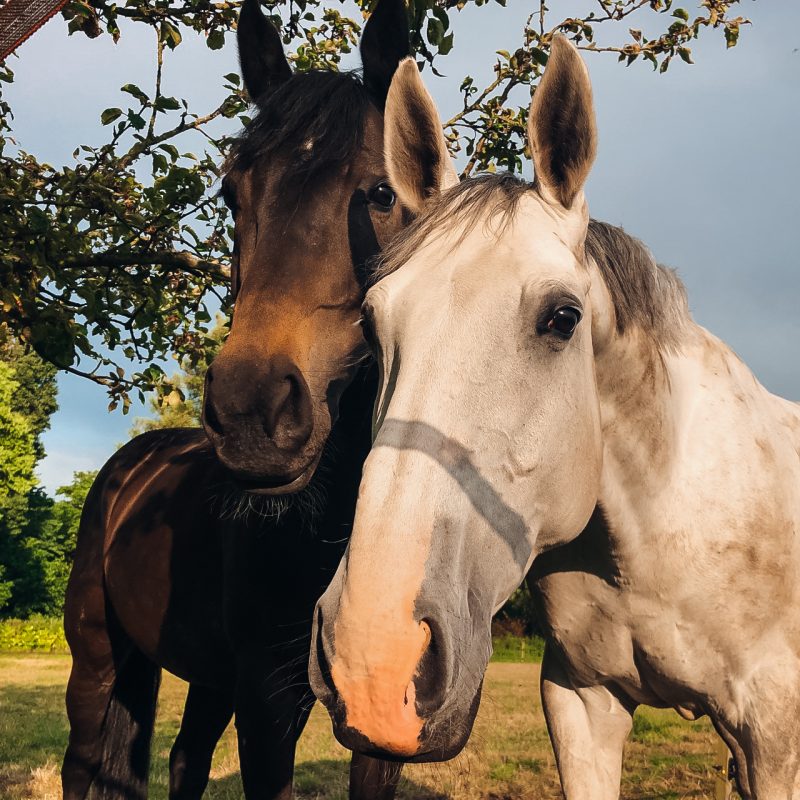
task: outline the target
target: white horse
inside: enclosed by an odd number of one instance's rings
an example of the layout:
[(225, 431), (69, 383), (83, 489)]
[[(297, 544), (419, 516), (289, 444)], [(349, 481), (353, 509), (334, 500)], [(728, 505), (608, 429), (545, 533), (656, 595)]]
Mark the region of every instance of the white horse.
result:
[(381, 279), (368, 293), (363, 315), (382, 369), (374, 448), (366, 462), (352, 540), (335, 580), (318, 604), (312, 667), (313, 687), (332, 713), (338, 737), (347, 744), (372, 752), (421, 760), (448, 757), (464, 745), (471, 726), (490, 647), (490, 617), (527, 573), (549, 636), (541, 677), (544, 707), (566, 798), (618, 797), (623, 748), (637, 704), (672, 707), (690, 720), (706, 713), (735, 756), (741, 793), (748, 798), (797, 798), (800, 749), (800, 406), (769, 394), (728, 347), (690, 319), (682, 285), (672, 272), (657, 265), (642, 244), (615, 227), (589, 221), (583, 188), (595, 155), (595, 124), (588, 73), (575, 48), (559, 37), (531, 107), (528, 133), (537, 178), (532, 186), (506, 175), (476, 178), (445, 190), (452, 178), (435, 108), (410, 61), (400, 66), (389, 95), (386, 118), (387, 171), (401, 201), (421, 216), (386, 256)]

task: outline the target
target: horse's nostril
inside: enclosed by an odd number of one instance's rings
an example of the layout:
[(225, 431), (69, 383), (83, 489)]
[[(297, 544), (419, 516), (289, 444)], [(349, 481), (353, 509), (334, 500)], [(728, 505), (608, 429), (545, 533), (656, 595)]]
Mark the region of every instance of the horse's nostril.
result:
[(221, 437), (224, 435), (223, 427), (215, 409), (212, 401), (207, 393), (203, 407), (203, 422), (207, 433), (214, 434)]
[(292, 414), (292, 398), (294, 388), (291, 375), (276, 383), (266, 398), (263, 421), (264, 429), (270, 439), (274, 439), (279, 426), (286, 416)]
[(417, 707), (423, 717), (430, 715), (439, 708), (446, 692), (450, 674), (447, 656), (446, 638), (438, 624), (434, 619), (426, 618), (419, 622), (428, 629), (428, 643), (420, 659), (414, 679), (416, 694), (415, 699)]
[(313, 424), (310, 390), (302, 375), (294, 364), (290, 363), (285, 369), (283, 375), (273, 373), (270, 381), (269, 390), (264, 392), (262, 411), (262, 422), (265, 433), (279, 448), (295, 448), (303, 445), (311, 435)]

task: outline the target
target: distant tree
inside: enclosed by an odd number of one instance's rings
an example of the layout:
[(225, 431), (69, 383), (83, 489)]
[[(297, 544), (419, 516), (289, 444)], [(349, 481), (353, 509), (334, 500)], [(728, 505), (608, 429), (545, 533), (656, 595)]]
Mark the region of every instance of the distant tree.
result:
[(211, 361), (221, 346), (228, 332), (227, 326), (222, 319), (218, 317), (216, 325), (209, 334), (205, 359), (199, 362), (185, 357), (181, 369), (170, 377), (170, 383), (173, 388), (169, 395), (151, 395), (149, 405), (152, 416), (137, 418), (129, 432), (132, 437), (149, 430), (174, 427), (197, 427), (201, 425), (202, 402), (206, 371)]
[(18, 400), (22, 388), (13, 367), (0, 360), (0, 521), (7, 510), (7, 504), (15, 497), (24, 497), (36, 484), (34, 470), (37, 460), (35, 430), (31, 420), (20, 411)]
[(492, 624), (493, 634), (498, 635), (510, 634), (516, 636), (522, 636), (541, 635), (541, 628), (537, 619), (537, 613), (533, 597), (524, 582), (512, 595), (493, 620)]
[(40, 435), (49, 427), (50, 416), (56, 409), (56, 369), (41, 359), (35, 352), (16, 341), (0, 328), (0, 614), (25, 610), (39, 601), (43, 577), (43, 563), (29, 547), (29, 537), (47, 517), (46, 509), (51, 502), (37, 486), (35, 466), (45, 453)]
[(13, 595), (15, 583), (28, 566), (26, 555), (21, 549), (20, 533), (25, 524), (28, 507), (28, 496), (37, 483), (34, 472), (36, 462), (36, 438), (32, 423), (19, 411), (16, 400), (21, 387), (14, 370), (8, 363), (0, 361), (0, 611), (9, 604)]
[(34, 600), (25, 610), (26, 615), (35, 612), (51, 615), (62, 613), (66, 586), (72, 564), (81, 514), (87, 495), (98, 471), (79, 471), (74, 473), (72, 482), (57, 489), (56, 495), (65, 499), (53, 501), (48, 498), (42, 505), (39, 518), (29, 517), (29, 527), (25, 541), (40, 569), (40, 584)]
[(72, 563), (83, 504), (96, 476), (96, 471), (74, 472), (72, 483), (58, 488), (57, 495), (62, 500), (53, 500), (37, 487), (31, 490), (26, 498), (25, 513), (18, 518), (11, 531), (0, 529), (0, 557), (5, 565), (8, 578), (0, 587), (0, 616), (25, 618), (35, 613), (57, 615), (62, 613), (65, 589)]
[(36, 460), (41, 460), (44, 455), (44, 447), (40, 437), (50, 426), (50, 418), (58, 408), (57, 395), (57, 368), (44, 360), (30, 347), (22, 344), (0, 327), (0, 360), (13, 368), (15, 379), (19, 384), (14, 396), (14, 408), (24, 416), (30, 425), (35, 438)]
[[(121, 87), (120, 105), (97, 111), (107, 133), (106, 141), (96, 145), (76, 143), (70, 163), (54, 167), (15, 144), (8, 101), (0, 98), (0, 322), (52, 364), (105, 386), (113, 407), (129, 408), (131, 392), (141, 397), (152, 388), (167, 396), (176, 388), (157, 362), (174, 352), (182, 365), (202, 363), (213, 344), (208, 337), (209, 303), (216, 296), (227, 309), (230, 218), (217, 196), (217, 178), (231, 139), (217, 136), (208, 126), (221, 118), (246, 124), (248, 101), (234, 72), (220, 77), (222, 96), (215, 108), (191, 109), (187, 101), (162, 91), (170, 54), (187, 35), (201, 35), (212, 51), (221, 48), (236, 25), (241, 0), (125, 0), (71, 0), (65, 9), (69, 32), (120, 39), (125, 23), (146, 26), (152, 32), (153, 80), (145, 89), (130, 82)], [(606, 53), (626, 64), (645, 61), (662, 73), (675, 61), (692, 63), (691, 43), (704, 31), (716, 31), (733, 47), (746, 20), (734, 14), (739, 0), (694, 0), (691, 11), (674, 6), (673, 0), (597, 0), (593, 3), (572, 2), (569, 15), (553, 17), (544, 0), (535, 0), (522, 30), (509, 30), (507, 48), (492, 55), (494, 76), (483, 86), (468, 74), (461, 83), (462, 106), (444, 125), (450, 149), (467, 157), (464, 174), (483, 169), (519, 169), (523, 163), (527, 97), (513, 94), (516, 87), (534, 88), (540, 77), (555, 33), (564, 33), (585, 52)], [(263, 4), (273, 23), (278, 26), (295, 69), (337, 68), (343, 55), (354, 48), (364, 17), (350, 18), (316, 0), (275, 0)], [(468, 5), (495, 7), (484, 0), (410, 0), (407, 9), (419, 65), (434, 68), (457, 45), (451, 26), (452, 17)], [(192, 152), (191, 136), (199, 132), (206, 135), (203, 151)], [(0, 64), (0, 84), (14, 80), (9, 66)], [(358, 0), (360, 12), (370, 11), (377, 0)], [(122, 363), (131, 360), (138, 365), (130, 374)]]

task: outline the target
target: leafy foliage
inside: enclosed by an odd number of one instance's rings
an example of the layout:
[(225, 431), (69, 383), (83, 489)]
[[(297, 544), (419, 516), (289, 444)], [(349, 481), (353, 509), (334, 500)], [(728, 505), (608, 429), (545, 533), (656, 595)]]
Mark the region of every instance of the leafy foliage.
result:
[(25, 417), (29, 424), (34, 437), (34, 448), (37, 462), (44, 456), (44, 449), (40, 436), (49, 428), (51, 415), (58, 409), (56, 380), (57, 370), (53, 365), (43, 360), (31, 349), (22, 345), (16, 340), (7, 336), (3, 338), (0, 334), (0, 360), (13, 367), (14, 377), (18, 385), (14, 393), (14, 408)]
[(35, 477), (33, 473), (36, 462), (35, 435), (32, 422), (18, 409), (15, 398), (20, 386), (13, 367), (0, 360), (0, 515), (7, 514), (7, 505), (16, 496), (23, 496), (35, 486)]
[(34, 488), (23, 498), (25, 502), (11, 524), (0, 524), (0, 562), (4, 567), (7, 578), (5, 595), (0, 597), (0, 615), (24, 618), (36, 613), (52, 615), (61, 613), (83, 505), (87, 494), (97, 473), (92, 471), (75, 473), (71, 483), (58, 489), (57, 494), (62, 500), (54, 501), (38, 488)]
[[(135, 436), (149, 430), (161, 428), (188, 427), (199, 427), (201, 423), (202, 406), (205, 377), (208, 365), (205, 361), (197, 362), (185, 358), (180, 370), (170, 377), (170, 384), (174, 387), (169, 395), (156, 395), (149, 398), (150, 417), (137, 418), (130, 430), (130, 435)], [(208, 357), (212, 359), (222, 344), (229, 330), (222, 320), (218, 319), (216, 325), (209, 334)]]
[(25, 533), (31, 522), (37, 519), (40, 505), (46, 498), (36, 487), (38, 481), (34, 472), (36, 464), (45, 453), (39, 437), (49, 425), (50, 416), (57, 407), (55, 377), (55, 368), (10, 338), (0, 339), (0, 613), (15, 602), (14, 598), (26, 595), (28, 583), (36, 583), (41, 567), (25, 544)]
[(48, 617), (41, 615), (34, 615), (27, 619), (8, 619), (0, 621), (0, 651), (29, 651), (68, 652), (68, 647), (64, 633), (61, 617)]
[[(72, 0), (65, 9), (69, 32), (120, 39), (126, 22), (149, 26), (153, 33), (153, 83), (149, 88), (126, 83), (119, 106), (98, 110), (99, 122), (109, 130), (105, 145), (76, 144), (71, 163), (58, 167), (40, 161), (13, 142), (9, 104), (0, 98), (0, 323), (54, 366), (87, 377), (108, 389), (112, 408), (128, 409), (131, 395), (156, 389), (162, 397), (182, 391), (157, 363), (172, 354), (186, 370), (208, 362), (216, 344), (207, 329), (216, 303), (226, 312), (230, 220), (215, 188), (230, 139), (211, 135), (211, 123), (225, 118), (247, 124), (247, 102), (236, 74), (222, 76), (225, 98), (214, 108), (196, 111), (183, 99), (162, 92), (162, 77), (169, 55), (189, 35), (202, 35), (211, 50), (222, 48), (236, 26), (239, 0), (128, 0), (124, 5), (100, 0)], [(582, 50), (615, 54), (626, 65), (644, 59), (663, 73), (676, 58), (691, 64), (690, 44), (705, 28), (721, 32), (732, 47), (745, 20), (730, 11), (739, 0), (700, 0), (694, 13), (673, 6), (673, 0), (595, 0), (595, 9), (584, 16), (553, 20), (544, 0), (540, 0), (522, 32), (509, 33), (509, 49), (498, 51), (493, 80), (483, 88), (469, 75), (461, 83), (462, 107), (445, 125), (451, 152), (467, 157), (464, 173), (499, 167), (516, 170), (522, 165), (527, 97), (510, 106), (516, 87), (534, 87), (541, 74), (555, 33), (566, 33)], [(338, 68), (342, 54), (352, 51), (363, 23), (314, 0), (266, 3), (297, 69)], [(469, 3), (489, 7), (487, 0), (411, 0), (408, 9), (413, 45), (421, 66), (432, 68), (456, 46), (451, 19)], [(201, 154), (189, 150), (190, 136), (205, 133), (207, 145)], [(0, 67), (0, 84), (14, 80), (8, 65)], [(377, 0), (360, 0), (365, 14)], [(606, 27), (617, 38), (600, 41)], [(127, 375), (130, 361), (139, 366)]]

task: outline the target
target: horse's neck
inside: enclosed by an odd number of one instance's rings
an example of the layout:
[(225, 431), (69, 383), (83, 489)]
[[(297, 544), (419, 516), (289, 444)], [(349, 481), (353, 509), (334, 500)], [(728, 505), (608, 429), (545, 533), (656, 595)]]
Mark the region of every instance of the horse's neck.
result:
[(616, 338), (597, 357), (597, 378), (600, 397), (604, 455), (600, 501), (614, 535), (636, 549), (655, 540), (680, 539), (690, 552), (704, 535), (738, 537), (755, 533), (742, 521), (759, 517), (780, 527), (779, 518), (789, 521), (789, 529), (800, 521), (800, 407), (770, 395), (729, 348), (696, 324), (689, 321), (683, 343), (673, 353), (661, 353), (651, 339), (635, 329)]
[(378, 373), (376, 365), (372, 361), (359, 367), (354, 378), (341, 397), (338, 417), (333, 430), (337, 441), (336, 449), (341, 452), (343, 446), (362, 462), (366, 457), (371, 441), (372, 417), (378, 383)]

